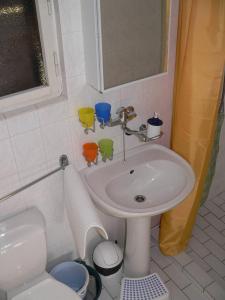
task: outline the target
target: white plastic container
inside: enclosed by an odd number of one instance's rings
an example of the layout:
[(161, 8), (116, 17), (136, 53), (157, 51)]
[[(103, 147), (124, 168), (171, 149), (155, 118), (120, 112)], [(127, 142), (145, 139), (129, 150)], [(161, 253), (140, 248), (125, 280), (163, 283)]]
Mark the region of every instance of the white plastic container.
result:
[(153, 117), (149, 119), (148, 118), (147, 125), (147, 134), (148, 138), (153, 138), (160, 135), (161, 131), (161, 127), (163, 123), (162, 120), (160, 120), (157, 113), (155, 112)]
[(122, 251), (117, 244), (111, 241), (104, 241), (97, 246), (94, 251), (93, 256), (93, 261), (95, 268), (100, 275), (103, 285), (112, 297), (115, 298), (120, 290), (122, 275), (123, 255)]

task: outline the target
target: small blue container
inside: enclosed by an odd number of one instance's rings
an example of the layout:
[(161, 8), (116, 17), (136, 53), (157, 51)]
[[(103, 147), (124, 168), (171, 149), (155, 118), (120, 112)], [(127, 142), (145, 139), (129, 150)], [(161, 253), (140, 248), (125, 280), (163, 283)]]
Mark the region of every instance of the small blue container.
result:
[(111, 113), (111, 105), (108, 103), (104, 102), (100, 102), (95, 105), (95, 110), (96, 116), (99, 122), (102, 124), (104, 123), (105, 124), (110, 121)]
[(85, 297), (87, 287), (89, 280), (89, 275), (87, 269), (81, 264), (74, 262), (64, 262), (57, 265), (51, 270), (50, 274), (57, 280), (63, 283), (68, 286), (76, 292), (83, 298), (84, 295)]

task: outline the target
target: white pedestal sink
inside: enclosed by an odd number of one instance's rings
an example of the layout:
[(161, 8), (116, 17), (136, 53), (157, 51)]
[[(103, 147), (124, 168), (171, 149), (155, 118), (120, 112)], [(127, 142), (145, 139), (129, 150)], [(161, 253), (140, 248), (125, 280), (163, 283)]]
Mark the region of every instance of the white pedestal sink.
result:
[(127, 232), (126, 247), (124, 265), (125, 275), (132, 277), (140, 277), (150, 274), (150, 240), (151, 216), (157, 215), (169, 210), (181, 202), (191, 191), (194, 185), (195, 180), (195, 176), (191, 167), (187, 162), (173, 151), (160, 145), (152, 144), (146, 144), (127, 151), (126, 162), (122, 161), (122, 155), (115, 156), (113, 161), (105, 163), (101, 163), (97, 166), (92, 168), (87, 168), (81, 171), (81, 175), (95, 204), (102, 210), (111, 215), (118, 217), (127, 219)]

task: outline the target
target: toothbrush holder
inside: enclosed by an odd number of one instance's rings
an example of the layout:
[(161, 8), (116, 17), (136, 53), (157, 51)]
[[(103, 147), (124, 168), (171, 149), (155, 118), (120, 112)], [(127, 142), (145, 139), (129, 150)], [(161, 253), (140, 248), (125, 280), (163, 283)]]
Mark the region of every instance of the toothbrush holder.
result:
[(86, 161), (87, 161), (87, 164), (90, 168), (91, 164), (92, 163), (97, 164), (98, 160), (98, 145), (95, 143), (86, 143), (84, 144), (83, 145), (83, 155)]
[(78, 110), (79, 119), (82, 125), (85, 128), (84, 131), (87, 135), (89, 130), (95, 132), (95, 113), (93, 108), (91, 107), (83, 107)]
[(102, 139), (98, 141), (99, 148), (100, 154), (101, 152), (102, 159), (105, 163), (107, 159), (112, 160), (113, 158), (113, 140), (109, 139)]
[(111, 114), (111, 105), (108, 103), (104, 102), (100, 102), (95, 105), (95, 111), (98, 122), (99, 121), (101, 129), (102, 128), (104, 128), (105, 124), (106, 124), (110, 122)]

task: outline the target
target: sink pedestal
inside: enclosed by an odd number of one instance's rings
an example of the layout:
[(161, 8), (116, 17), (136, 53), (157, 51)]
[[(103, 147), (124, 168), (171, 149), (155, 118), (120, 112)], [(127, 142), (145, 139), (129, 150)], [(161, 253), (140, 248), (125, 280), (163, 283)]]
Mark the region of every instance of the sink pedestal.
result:
[(126, 276), (131, 277), (140, 277), (145, 276), (150, 274), (150, 256), (151, 224), (151, 217), (139, 217), (129, 218), (126, 220), (127, 224), (127, 235), (125, 253), (124, 268), (124, 272)]

